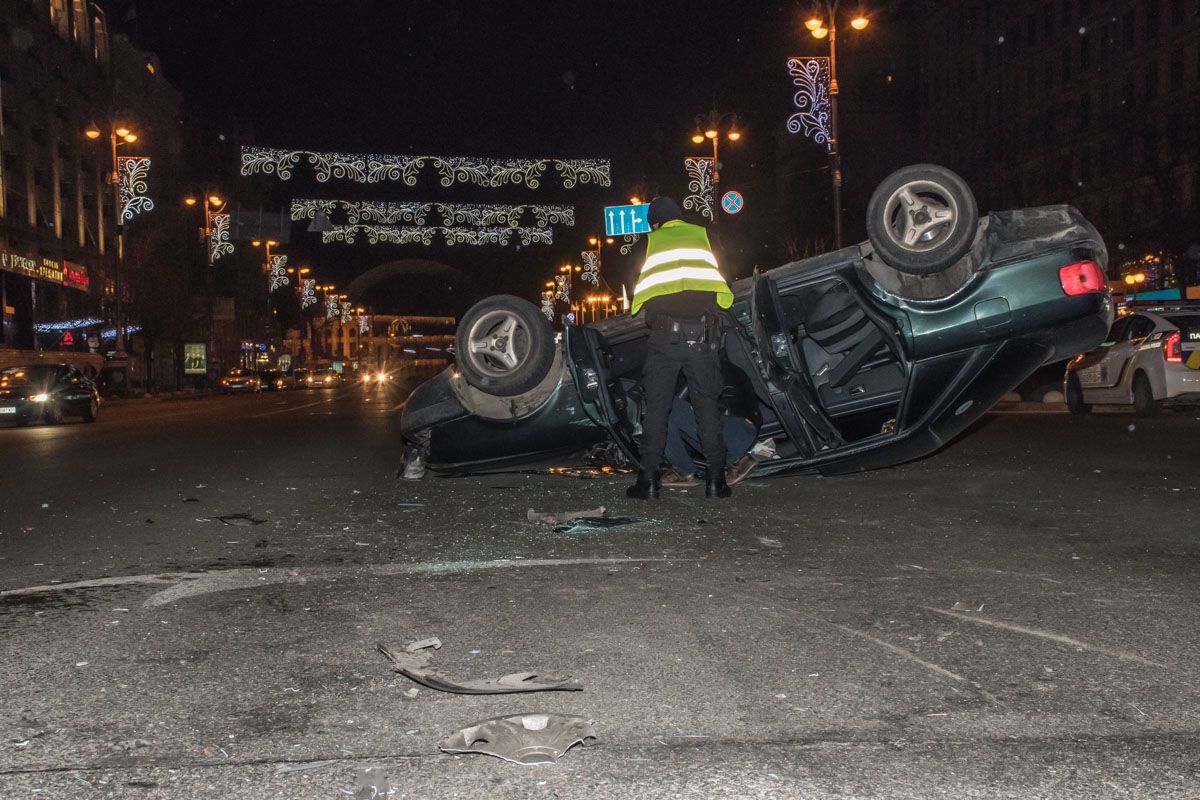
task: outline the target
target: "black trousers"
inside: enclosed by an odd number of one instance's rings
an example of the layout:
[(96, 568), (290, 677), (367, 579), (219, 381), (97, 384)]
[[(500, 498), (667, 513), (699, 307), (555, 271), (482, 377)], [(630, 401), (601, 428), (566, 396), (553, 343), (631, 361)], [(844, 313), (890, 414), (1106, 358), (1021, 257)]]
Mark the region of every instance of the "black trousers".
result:
[(675, 395), (677, 376), (682, 371), (688, 385), (689, 397), (696, 416), (702, 450), (709, 468), (722, 469), (725, 462), (725, 444), (723, 440), (718, 399), (722, 388), (722, 377), (719, 354), (707, 344), (690, 345), (685, 341), (672, 342), (670, 333), (657, 331), (650, 334), (643, 375), (643, 383), (646, 405), (642, 423), (641, 466), (644, 471), (653, 471), (661, 466), (667, 439), (668, 420)]

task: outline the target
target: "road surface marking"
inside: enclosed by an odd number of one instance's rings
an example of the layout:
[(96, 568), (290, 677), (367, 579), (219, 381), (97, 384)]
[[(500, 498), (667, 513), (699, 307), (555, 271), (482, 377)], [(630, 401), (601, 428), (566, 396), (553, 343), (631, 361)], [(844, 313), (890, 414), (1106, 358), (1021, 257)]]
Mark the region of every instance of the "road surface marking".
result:
[(242, 568), (204, 573), (181, 573), (179, 583), (153, 595), (143, 603), (143, 608), (152, 608), (197, 595), (262, 586), (279, 583), (296, 583), (342, 576), (349, 572), (358, 575), (367, 573), (378, 576), (387, 576), (407, 574), (431, 574), (440, 575), (519, 567), (546, 567), (682, 561), (689, 559), (647, 558), (601, 558), (496, 560), (484, 561), (448, 561), (382, 564), (353, 569), (330, 569), (312, 570), (293, 575), (291, 570), (279, 569), (261, 572), (256, 568)]
[(927, 610), (942, 615), (965, 621), (1049, 640), (1062, 644), (1111, 656), (1120, 659), (1165, 669), (1167, 665), (1149, 660), (1130, 652), (1111, 649), (1091, 644), (1063, 635), (1010, 623), (1002, 622), (957, 612), (923, 606)]
[(917, 664), (938, 675), (970, 686), (977, 690), (984, 698), (1001, 706), (1006, 706), (1003, 702), (985, 690), (976, 682), (920, 658), (913, 653), (905, 649), (874, 637), (864, 632), (834, 623), (826, 623), (843, 632), (869, 641), (874, 644)]
[(313, 406), (332, 402), (340, 396), (340, 393), (315, 401), (299, 405), (257, 414), (251, 415), (252, 418), (259, 418), (279, 414), (287, 413)]

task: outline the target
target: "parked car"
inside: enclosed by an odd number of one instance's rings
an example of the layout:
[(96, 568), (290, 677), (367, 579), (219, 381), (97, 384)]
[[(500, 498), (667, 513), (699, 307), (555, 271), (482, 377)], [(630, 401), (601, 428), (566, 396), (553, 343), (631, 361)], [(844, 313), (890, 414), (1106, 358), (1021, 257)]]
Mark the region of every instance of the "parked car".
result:
[(1064, 393), (1070, 411), (1075, 414), (1089, 414), (1093, 404), (1131, 405), (1139, 415), (1156, 415), (1164, 405), (1200, 401), (1200, 304), (1179, 304), (1139, 306), (1133, 313), (1116, 320), (1105, 339), (1096, 349), (1076, 357), (1067, 366), (1064, 378)]
[(262, 382), (256, 372), (242, 368), (234, 368), (229, 370), (221, 380), (220, 384), (223, 392), (227, 393), (240, 392), (252, 392), (256, 393), (262, 391)]
[(87, 422), (97, 422), (101, 397), (94, 382), (70, 364), (39, 363), (0, 370), (0, 421), (11, 420), (23, 425), (39, 420), (47, 424), (58, 424), (67, 416), (78, 416)]
[(330, 367), (322, 367), (311, 370), (305, 378), (305, 387), (310, 388), (335, 388), (342, 385), (343, 381), (342, 375)]
[[(836, 474), (894, 465), (933, 452), (966, 429), (1040, 365), (1088, 351), (1103, 339), (1114, 314), (1105, 276), (1107, 254), (1099, 233), (1073, 207), (1057, 206), (990, 213), (980, 220), (970, 188), (953, 172), (933, 165), (918, 165), (895, 172), (877, 188), (868, 206), (867, 242), (792, 263), (736, 282), (724, 340), (725, 367), (745, 377), (739, 404), (757, 410), (758, 440), (773, 445), (777, 457), (760, 465), (757, 475), (803, 470)], [(641, 319), (619, 316), (582, 326), (567, 326), (559, 341), (536, 306), (520, 298), (501, 296), (481, 300), (462, 317), (455, 338), (456, 365), (419, 386), (406, 401), (400, 426), (406, 443), (406, 474), (417, 474), (422, 466), (441, 472), (473, 472), (564, 458), (610, 439), (630, 461), (637, 461), (643, 400), (640, 382), (649, 331)]]
[(280, 391), (296, 388), (296, 381), (294, 375), (289, 371), (283, 371), (276, 369), (263, 370), (258, 373), (263, 391)]

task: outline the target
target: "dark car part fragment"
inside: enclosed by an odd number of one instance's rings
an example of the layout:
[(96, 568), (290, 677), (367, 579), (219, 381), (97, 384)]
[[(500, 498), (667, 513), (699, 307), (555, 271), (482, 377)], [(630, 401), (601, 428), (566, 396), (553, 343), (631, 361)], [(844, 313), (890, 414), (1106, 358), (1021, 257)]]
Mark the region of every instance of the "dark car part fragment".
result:
[(484, 299), (469, 309), (458, 326), (455, 341), (455, 355), (460, 373), (471, 386), (493, 395), (504, 396), (518, 395), (535, 387), (547, 376), (554, 358), (555, 348), (553, 331), (539, 309), (524, 299), (507, 295), (499, 295)]
[(898, 271), (913, 275), (929, 275), (949, 268), (961, 259), (972, 246), (978, 222), (978, 210), (974, 196), (963, 179), (946, 168), (929, 164), (919, 164), (900, 169), (888, 176), (876, 189), (869, 202), (866, 223), (870, 242), (883, 261)]
[(543, 677), (533, 672), (513, 673), (496, 678), (467, 681), (455, 681), (444, 677), (429, 668), (429, 656), (420, 652), (394, 651), (377, 642), (376, 649), (392, 662), (393, 670), (429, 688), (444, 692), (460, 694), (500, 694), (542, 691), (581, 691), (583, 687), (580, 681), (569, 677), (561, 678)]
[(535, 713), (490, 719), (462, 729), (445, 738), (439, 744), (439, 749), (447, 754), (480, 753), (494, 756), (514, 763), (527, 765), (556, 763), (568, 750), (577, 744), (588, 746), (598, 738), (591, 721), (579, 716)]

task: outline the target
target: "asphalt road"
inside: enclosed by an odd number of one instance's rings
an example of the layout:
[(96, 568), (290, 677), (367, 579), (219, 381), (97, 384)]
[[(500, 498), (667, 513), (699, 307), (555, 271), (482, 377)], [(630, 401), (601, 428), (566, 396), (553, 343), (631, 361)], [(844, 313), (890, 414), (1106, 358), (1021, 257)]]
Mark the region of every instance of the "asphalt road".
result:
[[(398, 396), (349, 389), (111, 405), (98, 423), (0, 430), (0, 797), (299, 798), (388, 797), (538, 798), (819, 797), (1200, 798), (1200, 647), (1198, 643), (1200, 420), (1188, 413), (1143, 420), (1119, 413), (1076, 419), (1060, 414), (993, 415), (941, 454), (900, 468), (847, 477), (751, 480), (724, 503), (683, 491), (651, 506), (624, 499), (626, 477), (525, 474), (399, 482)], [(441, 737), (482, 719), (523, 712), (578, 714), (594, 721), (599, 740), (547, 766), (521, 767), (482, 755), (449, 756), (437, 751)], [(374, 644), (397, 646), (434, 634), (442, 640), (432, 664), (447, 676), (468, 680), (524, 671), (579, 678), (584, 691), (473, 697), (437, 692), (392, 672)], [(526, 520), (526, 510), (577, 510), (600, 505), (636, 524), (564, 534)]]

